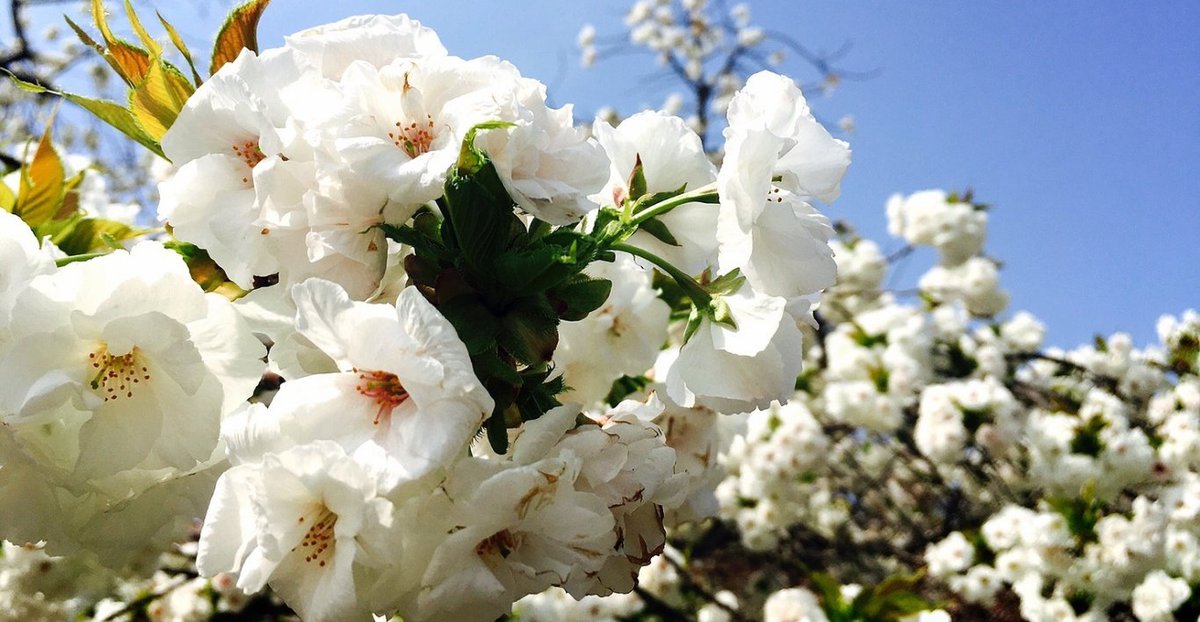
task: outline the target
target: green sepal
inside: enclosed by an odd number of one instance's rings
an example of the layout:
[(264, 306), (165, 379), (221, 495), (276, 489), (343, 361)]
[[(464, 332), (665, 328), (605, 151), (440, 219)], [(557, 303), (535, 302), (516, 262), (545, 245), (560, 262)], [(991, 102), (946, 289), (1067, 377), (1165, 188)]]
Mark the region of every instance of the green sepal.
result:
[(640, 223), (639, 230), (643, 231), (655, 238), (669, 245), (677, 247), (682, 246), (662, 221), (657, 218), (651, 218)]
[(635, 163), (627, 183), (629, 194), (627, 201), (635, 202), (647, 194), (647, 183), (644, 171), (644, 166), (639, 153), (635, 157)]
[(713, 299), (706, 313), (714, 323), (726, 326), (736, 331), (738, 327), (731, 310), (727, 302), (722, 298), (718, 297)]
[(461, 146), (459, 158), (455, 167), (459, 175), (469, 175), (478, 172), (488, 160), (487, 156), (480, 150), (474, 144), (479, 131), (484, 130), (501, 129), (516, 126), (512, 122), (496, 120), (477, 124), (470, 129), (465, 136)]
[(735, 268), (729, 272), (709, 282), (705, 286), (705, 290), (715, 296), (729, 295), (738, 291), (746, 281), (745, 277), (741, 275), (739, 268)]

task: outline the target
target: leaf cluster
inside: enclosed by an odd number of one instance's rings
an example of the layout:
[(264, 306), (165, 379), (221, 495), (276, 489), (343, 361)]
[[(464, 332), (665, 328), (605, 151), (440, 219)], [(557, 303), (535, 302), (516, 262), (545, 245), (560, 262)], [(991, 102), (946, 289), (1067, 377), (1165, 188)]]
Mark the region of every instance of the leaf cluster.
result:
[(822, 573), (814, 573), (809, 577), (821, 598), (822, 606), (830, 622), (893, 622), (935, 607), (935, 604), (918, 595), (918, 585), (924, 577), (921, 572), (912, 575), (900, 574), (891, 576), (874, 586), (865, 587), (852, 599), (848, 600), (842, 597), (841, 583), (829, 575)]
[(53, 145), (51, 133), (48, 128), (34, 148), (32, 157), (27, 157), (19, 170), (18, 188), (14, 190), (0, 182), (0, 208), (17, 216), (26, 222), (39, 240), (48, 239), (69, 256), (84, 256), (120, 247), (122, 241), (142, 235), (147, 231), (132, 227), (124, 223), (87, 216), (80, 207), (79, 194), (86, 170), (68, 177), (62, 160)]
[(478, 131), (504, 131), (506, 123), (489, 123), (475, 127), (465, 138), (458, 163), (449, 173), (442, 198), (416, 215), (410, 225), (381, 225), (388, 237), (414, 248), (404, 264), (410, 279), (454, 326), (470, 353), (476, 374), (497, 403), (486, 430), (496, 452), (507, 452), (507, 429), (536, 418), (559, 403), (554, 396), (565, 388), (560, 378), (551, 379), (551, 358), (559, 342), (558, 323), (581, 320), (605, 303), (613, 283), (586, 275), (583, 271), (593, 261), (612, 258), (601, 242), (570, 227), (555, 227), (534, 218), (527, 224), (516, 215), (516, 205), (487, 156), (473, 146)]

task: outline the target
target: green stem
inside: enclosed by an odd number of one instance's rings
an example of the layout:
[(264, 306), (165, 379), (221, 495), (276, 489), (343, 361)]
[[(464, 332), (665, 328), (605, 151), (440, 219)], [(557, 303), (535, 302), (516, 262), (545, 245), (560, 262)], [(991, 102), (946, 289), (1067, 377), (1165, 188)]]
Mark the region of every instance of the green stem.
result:
[(719, 202), (718, 194), (714, 183), (676, 196), (665, 200), (637, 213), (629, 222), (635, 226), (670, 211), (679, 206), (687, 203), (696, 202), (713, 204)]
[(666, 260), (644, 249), (624, 243), (616, 243), (610, 246), (611, 250), (624, 252), (650, 261), (669, 275), (683, 288), (696, 307), (705, 307), (711, 304), (712, 299), (709, 293), (693, 278)]

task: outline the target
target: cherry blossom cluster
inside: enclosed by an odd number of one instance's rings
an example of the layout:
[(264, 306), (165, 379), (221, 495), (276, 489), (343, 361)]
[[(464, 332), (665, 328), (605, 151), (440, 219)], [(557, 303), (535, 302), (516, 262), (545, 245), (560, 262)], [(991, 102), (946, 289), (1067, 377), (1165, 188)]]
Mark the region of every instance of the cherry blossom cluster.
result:
[[(666, 546), (666, 526), (692, 523), (716, 512), (717, 413), (746, 412), (789, 397), (803, 365), (803, 333), (822, 289), (834, 284), (833, 228), (812, 204), (835, 200), (851, 151), (817, 124), (792, 80), (766, 71), (751, 77), (729, 104), (725, 165), (713, 166), (695, 133), (676, 117), (652, 112), (584, 131), (569, 110), (548, 106), (544, 86), (494, 56), (467, 60), (449, 55), (434, 32), (405, 16), (364, 16), (296, 33), (280, 49), (244, 50), (199, 85), (162, 136), (161, 150), (175, 168), (161, 184), (158, 215), (168, 236), (72, 255), (38, 233), (55, 224), (24, 222), (36, 203), (26, 181), (50, 160), (49, 147), (22, 167), (15, 209), (0, 214), (4, 288), (0, 300), (0, 538), (17, 544), (11, 557), (75, 555), (113, 570), (107, 599), (61, 603), (48, 591), (45, 605), (104, 620), (144, 614), (163, 619), (195, 619), (262, 601), (288, 607), (307, 620), (364, 619), (397, 613), (406, 620), (496, 619), (522, 597), (555, 587), (578, 599), (633, 591), (641, 570)], [(179, 541), (174, 552), (201, 577), (162, 574), (130, 581)], [(125, 598), (140, 586), (154, 597)]]

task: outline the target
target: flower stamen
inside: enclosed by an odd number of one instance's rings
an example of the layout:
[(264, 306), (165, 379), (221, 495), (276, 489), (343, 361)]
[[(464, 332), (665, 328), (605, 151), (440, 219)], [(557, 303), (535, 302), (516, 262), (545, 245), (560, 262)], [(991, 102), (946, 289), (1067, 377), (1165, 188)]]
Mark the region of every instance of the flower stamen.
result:
[(356, 370), (359, 375), (359, 381), (356, 387), (358, 393), (375, 401), (380, 406), (373, 422), (377, 426), (385, 416), (389, 416), (394, 409), (404, 403), (409, 398), (409, 394), (395, 374), (381, 371), (363, 371)]
[[(325, 567), (333, 551), (335, 540), (334, 528), (338, 517), (326, 507), (322, 505), (316, 514), (315, 519), (305, 534), (300, 544), (292, 549), (293, 551), (300, 550), (305, 554), (304, 561), (308, 564), (315, 564), (319, 567)], [(298, 522), (303, 524), (306, 520), (307, 516), (300, 516)]]
[(426, 121), (420, 124), (415, 121), (406, 125), (398, 120), (395, 124), (396, 130), (387, 133), (387, 135), (397, 147), (401, 149), (412, 159), (430, 151), (435, 138), (435, 124), (431, 115), (426, 115)]
[(102, 393), (104, 402), (114, 401), (123, 397), (132, 399), (134, 386), (143, 381), (148, 381), (152, 378), (147, 367), (140, 362), (138, 349), (134, 348), (124, 355), (114, 356), (108, 352), (107, 344), (101, 344), (97, 350), (89, 354), (89, 361), (96, 374), (90, 382), (91, 389)]

